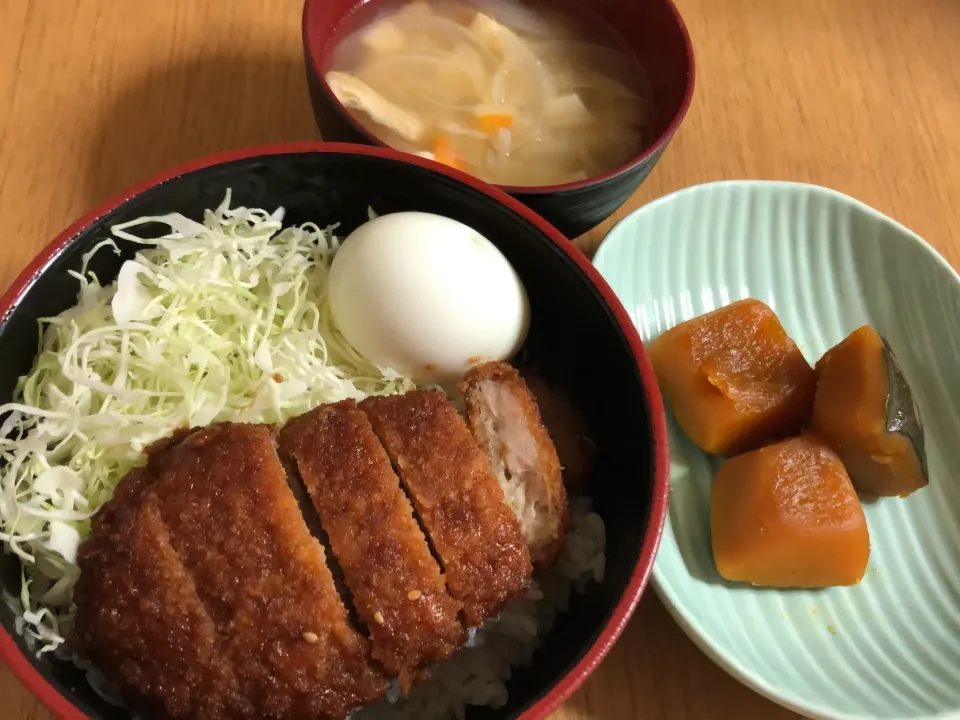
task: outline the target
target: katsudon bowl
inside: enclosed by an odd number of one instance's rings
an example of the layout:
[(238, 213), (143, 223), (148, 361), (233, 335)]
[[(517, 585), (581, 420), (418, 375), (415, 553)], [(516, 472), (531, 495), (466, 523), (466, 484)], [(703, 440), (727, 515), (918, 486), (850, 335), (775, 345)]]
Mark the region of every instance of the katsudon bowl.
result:
[[(176, 213), (201, 221), (205, 211), (219, 206), (229, 188), (234, 206), (284, 210), (284, 225), (312, 222), (321, 227), (334, 224), (340, 238), (369, 219), (369, 212), (423, 211), (444, 215), (469, 225), (492, 241), (512, 264), (527, 289), (531, 314), (530, 331), (520, 355), (554, 387), (563, 389), (583, 416), (584, 432), (596, 450), (578, 493), (588, 498), (605, 526), (605, 546), (599, 546), (603, 567), (566, 600), (527, 661), (511, 673), (497, 706), (468, 707), (467, 718), (544, 718), (573, 693), (606, 654), (626, 624), (647, 583), (665, 519), (668, 469), (664, 413), (655, 380), (634, 325), (603, 279), (569, 241), (529, 209), (494, 188), (455, 170), (389, 150), (347, 145), (312, 143), (251, 149), (203, 159), (167, 172), (123, 193), (71, 225), (27, 267), (0, 301), (0, 405), (17, 397), (18, 379), (30, 371), (38, 349), (38, 322), (73, 307), (79, 298), (77, 277), (88, 253), (119, 224), (141, 217)], [(0, 608), (0, 656), (27, 687), (62, 719), (127, 720), (135, 713), (91, 685), (91, 674), (71, 661), (70, 652), (38, 653), (40, 643), (30, 641), (13, 606), (22, 589), (20, 560), (8, 551), (3, 554), (2, 581), (6, 602)], [(105, 286), (118, 275), (122, 263), (142, 247), (120, 240), (118, 250), (94, 253), (88, 267)]]

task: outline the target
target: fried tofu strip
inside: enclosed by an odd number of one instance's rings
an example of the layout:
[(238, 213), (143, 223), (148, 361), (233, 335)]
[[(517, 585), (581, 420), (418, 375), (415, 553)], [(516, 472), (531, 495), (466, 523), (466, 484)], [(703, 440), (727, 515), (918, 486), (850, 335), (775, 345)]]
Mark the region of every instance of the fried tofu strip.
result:
[(426, 130), (422, 121), (413, 114), (390, 101), (360, 79), (348, 72), (332, 71), (326, 74), (325, 79), (332, 92), (344, 107), (358, 110), (368, 115), (371, 119), (396, 133), (405, 139), (414, 142), (421, 140)]
[(519, 374), (512, 366), (501, 362), (490, 362), (470, 369), (464, 376), (460, 388), (466, 402), (468, 422), (477, 442), (485, 449), (493, 468), (503, 487), (506, 500), (519, 519), (534, 562), (539, 566), (548, 567), (555, 563), (563, 546), (569, 519), (568, 501), (557, 452), (541, 419), (536, 400)]
[(530, 584), (532, 569), (530, 557), (517, 519), (504, 502), (503, 492), (489, 468), (489, 462), (472, 438), (469, 430), (451, 402), (439, 391), (414, 391), (402, 395), (368, 398), (359, 405), (368, 416), (376, 433), (397, 469), (418, 514), (444, 567), (448, 586), (454, 597), (463, 602), (466, 625), (473, 628), (498, 613), (507, 601), (523, 594)]
[(374, 655), (391, 675), (398, 676), (404, 692), (429, 664), (449, 657), (465, 640), (465, 631), (457, 618), (461, 605), (449, 595), (441, 571), (413, 514), (413, 510), (368, 419), (352, 399), (322, 406), (289, 422), (280, 434), (281, 450), (293, 459), (329, 539), (330, 548), (338, 561), (359, 616), (369, 630)]

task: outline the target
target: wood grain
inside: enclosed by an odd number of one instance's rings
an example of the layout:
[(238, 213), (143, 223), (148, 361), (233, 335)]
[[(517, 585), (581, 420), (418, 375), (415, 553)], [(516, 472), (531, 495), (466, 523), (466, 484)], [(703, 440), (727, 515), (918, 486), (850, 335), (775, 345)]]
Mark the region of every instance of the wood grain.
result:
[[(244, 145), (316, 138), (305, 89), (299, 38), (300, 0), (166, 0), (148, 3), (125, 0), (0, 0), (3, 34), (0, 55), (0, 285), (5, 288), (38, 250), (73, 219), (102, 199), (163, 168), (200, 155)], [(593, 251), (613, 221), (648, 200), (687, 185), (727, 178), (789, 179), (827, 185), (860, 198), (919, 232), (956, 266), (960, 264), (960, 6), (956, 0), (809, 0), (791, 3), (762, 0), (678, 0), (697, 49), (697, 89), (691, 111), (663, 160), (626, 208), (579, 242), (586, 251)], [(717, 718), (777, 720), (797, 717), (745, 689), (713, 665), (685, 638), (651, 591), (644, 598), (623, 639), (575, 697), (554, 716), (558, 720), (699, 720)], [(0, 668), (0, 716), (14, 720), (51, 718), (4, 668)]]

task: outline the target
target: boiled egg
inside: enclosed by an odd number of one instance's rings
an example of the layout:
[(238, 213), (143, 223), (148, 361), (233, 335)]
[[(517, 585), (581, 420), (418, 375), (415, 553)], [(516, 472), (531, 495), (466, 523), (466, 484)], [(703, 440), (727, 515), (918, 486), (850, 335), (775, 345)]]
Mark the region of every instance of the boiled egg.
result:
[(471, 366), (488, 360), (507, 360), (520, 349), (529, 328), (529, 306), (525, 288), (511, 264), (489, 240), (465, 224), (446, 217), (422, 212), (401, 212), (376, 217), (350, 233), (334, 258), (329, 275), (329, 301), (334, 322), (346, 340), (368, 360), (385, 371), (391, 370), (421, 382), (444, 382), (459, 378)]

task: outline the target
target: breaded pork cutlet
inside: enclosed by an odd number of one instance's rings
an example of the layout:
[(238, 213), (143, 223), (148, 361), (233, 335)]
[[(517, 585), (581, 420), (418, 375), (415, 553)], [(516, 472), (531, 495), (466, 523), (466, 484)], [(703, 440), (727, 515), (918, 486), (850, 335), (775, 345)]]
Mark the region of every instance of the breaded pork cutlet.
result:
[(448, 587), (455, 598), (463, 603), (466, 626), (474, 627), (499, 613), (506, 602), (523, 594), (530, 584), (532, 571), (530, 556), (517, 519), (504, 502), (503, 491), (490, 471), (489, 462), (474, 441), (464, 421), (450, 401), (439, 391), (415, 391), (400, 395), (368, 398), (359, 406), (368, 416), (376, 433), (397, 469), (444, 568)]
[(230, 665), (220, 659), (215, 625), (205, 610), (191, 579), (169, 541), (169, 536), (160, 516), (157, 498), (146, 491), (153, 479), (146, 470), (135, 470), (121, 483), (114, 497), (93, 520), (91, 533), (80, 549), (78, 561), (82, 571), (74, 592), (78, 609), (71, 643), (74, 650), (94, 663), (117, 686), (135, 690), (134, 702), (141, 698), (161, 707), (173, 718), (203, 717), (226, 718), (241, 714), (244, 709)]
[(200, 430), (164, 454), (157, 491), (175, 548), (193, 573), (200, 594), (224, 637), (223, 653), (234, 665), (236, 677), (261, 717), (292, 718), (341, 717), (383, 695), (387, 682), (381, 671), (368, 661), (369, 644), (351, 627), (320, 543), (310, 534), (276, 452), (273, 435), (266, 426), (224, 424)]
[(425, 666), (448, 657), (463, 643), (466, 635), (458, 617), (461, 605), (449, 595), (441, 571), (413, 514), (413, 510), (368, 419), (352, 399), (320, 407), (289, 422), (280, 433), (281, 450), (293, 459), (329, 539), (330, 548), (338, 561), (358, 615), (369, 630), (374, 657), (398, 680), (404, 692), (423, 675)]
[(466, 402), (468, 422), (477, 442), (485, 449), (494, 470), (502, 485), (507, 502), (515, 511), (519, 519), (534, 562), (539, 566), (548, 567), (554, 564), (563, 546), (569, 519), (568, 501), (557, 451), (541, 419), (536, 400), (519, 374), (512, 366), (501, 362), (489, 362), (470, 369), (463, 377), (460, 388)]
[[(277, 720), (340, 718), (383, 695), (388, 682), (380, 669), (368, 659), (368, 642), (351, 627), (319, 542), (310, 535), (276, 453), (270, 429), (263, 426), (223, 424), (203, 429), (150, 454), (147, 467), (122, 480), (113, 500), (95, 518), (90, 538), (80, 548), (82, 592), (77, 595), (79, 645), (95, 662), (121, 633), (142, 634), (148, 641), (137, 646), (132, 640), (97, 667), (161, 703), (177, 718), (271, 718)], [(136, 673), (146, 677), (164, 657), (169, 659), (171, 680), (145, 688)], [(177, 672), (186, 679), (176, 683)]]

